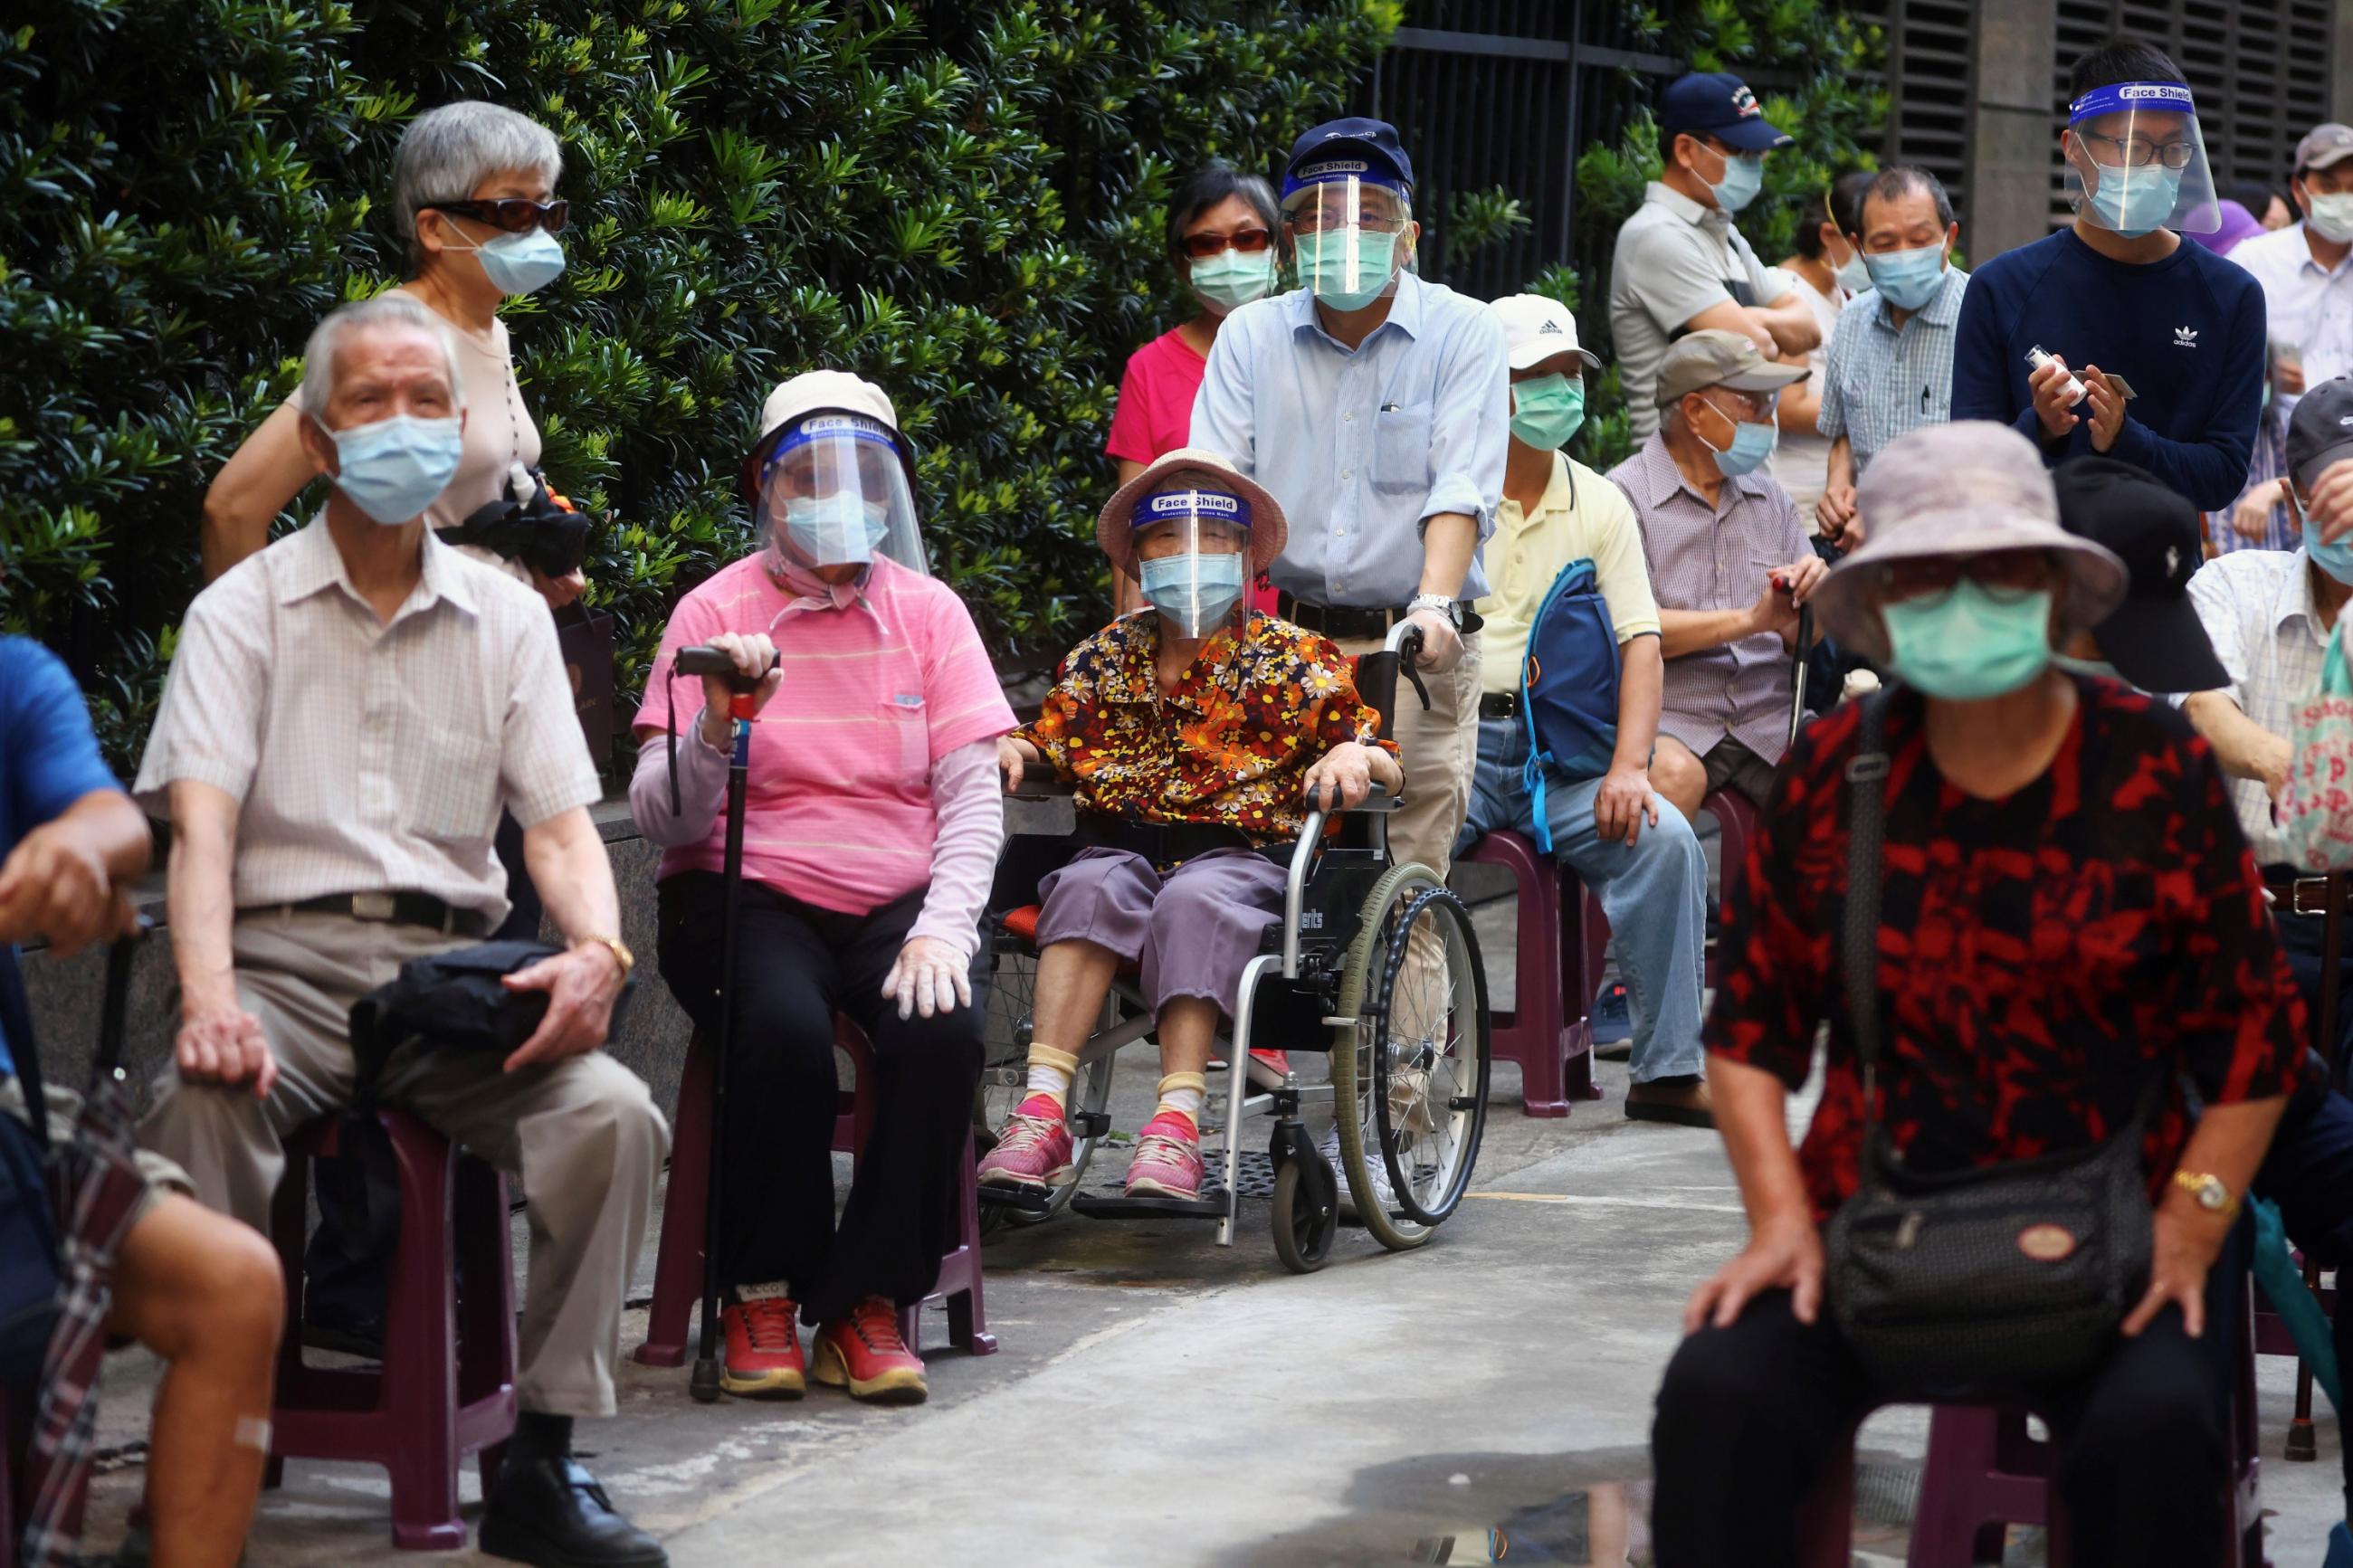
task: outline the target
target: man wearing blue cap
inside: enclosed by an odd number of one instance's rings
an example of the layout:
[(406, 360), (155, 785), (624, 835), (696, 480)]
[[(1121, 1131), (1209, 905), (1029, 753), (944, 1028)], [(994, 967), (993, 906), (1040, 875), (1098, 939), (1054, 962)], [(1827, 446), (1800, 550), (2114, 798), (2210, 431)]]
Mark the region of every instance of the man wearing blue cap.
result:
[(1643, 204), (1620, 228), (1614, 253), (1609, 296), (1611, 331), (1635, 444), (1647, 440), (1659, 425), (1653, 391), (1660, 364), (1673, 340), (1701, 328), (1733, 331), (1753, 341), (1767, 358), (1799, 359), (1820, 343), (1820, 326), (1785, 278), (1773, 279), (1732, 221), (1761, 191), (1765, 153), (1791, 145), (1791, 137), (1765, 120), (1755, 94), (1736, 77), (1724, 73), (1691, 73), (1667, 85), (1657, 117), (1664, 171), (1648, 185)]
[(1476, 751), (1479, 641), (1467, 605), (1489, 591), (1478, 558), (1500, 502), (1508, 439), (1509, 381), (1504, 329), (1483, 304), (1413, 274), (1412, 167), (1390, 124), (1355, 117), (1316, 126), (1293, 146), (1281, 201), (1303, 288), (1242, 306), (1229, 316), (1214, 344), (1192, 416), (1191, 445), (1220, 452), (1272, 494), (1290, 520), (1289, 540), (1268, 574), (1281, 595), (1279, 615), (1358, 654), (1374, 649), (1396, 622), (1410, 619), (1423, 633), (1429, 709), (1409, 695), (1396, 715), (1407, 801), (1388, 827), (1396, 856), (1445, 871), (1466, 808)]

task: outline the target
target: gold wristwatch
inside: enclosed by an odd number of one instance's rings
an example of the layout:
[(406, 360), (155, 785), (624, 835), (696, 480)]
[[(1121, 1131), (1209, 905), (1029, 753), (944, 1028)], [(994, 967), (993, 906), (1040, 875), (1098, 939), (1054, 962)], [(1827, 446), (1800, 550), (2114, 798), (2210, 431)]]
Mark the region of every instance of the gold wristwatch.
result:
[(609, 951), (618, 965), (622, 977), (626, 980), (634, 969), (635, 958), (631, 949), (616, 935), (591, 933), (577, 938), (574, 945), (591, 942), (602, 945)]
[(2189, 1193), (2202, 1210), (2226, 1219), (2235, 1215), (2240, 1202), (2221, 1178), (2213, 1174), (2178, 1170), (2172, 1174), (2171, 1184)]

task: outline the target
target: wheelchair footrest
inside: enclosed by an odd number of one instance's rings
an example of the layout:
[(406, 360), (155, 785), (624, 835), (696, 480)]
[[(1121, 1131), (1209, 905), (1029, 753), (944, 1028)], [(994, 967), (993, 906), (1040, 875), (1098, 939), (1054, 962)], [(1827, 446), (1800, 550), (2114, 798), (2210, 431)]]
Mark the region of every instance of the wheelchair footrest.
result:
[(1130, 1197), (1082, 1193), (1072, 1197), (1070, 1206), (1076, 1212), (1092, 1218), (1113, 1219), (1182, 1218), (1221, 1220), (1227, 1216), (1228, 1205), (1222, 1193), (1192, 1200), (1151, 1196)]
[(1007, 1187), (983, 1184), (976, 1187), (977, 1203), (984, 1207), (1003, 1207), (1031, 1214), (1042, 1215), (1050, 1211), (1052, 1199), (1049, 1193), (1029, 1189)]
[(1074, 1138), (1104, 1138), (1111, 1131), (1111, 1118), (1107, 1111), (1072, 1111), (1068, 1114), (1066, 1121), (1069, 1129)]

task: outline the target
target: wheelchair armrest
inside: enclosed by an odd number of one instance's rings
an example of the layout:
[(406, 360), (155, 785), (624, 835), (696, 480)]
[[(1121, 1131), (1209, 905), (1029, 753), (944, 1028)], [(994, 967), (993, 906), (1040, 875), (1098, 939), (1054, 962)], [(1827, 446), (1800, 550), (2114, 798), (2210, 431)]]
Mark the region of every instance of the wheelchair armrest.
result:
[(1075, 795), (1075, 781), (1064, 781), (1049, 771), (1026, 770), (1018, 788), (1004, 792), (1007, 799), (1025, 801), (1039, 801), (1072, 798)]

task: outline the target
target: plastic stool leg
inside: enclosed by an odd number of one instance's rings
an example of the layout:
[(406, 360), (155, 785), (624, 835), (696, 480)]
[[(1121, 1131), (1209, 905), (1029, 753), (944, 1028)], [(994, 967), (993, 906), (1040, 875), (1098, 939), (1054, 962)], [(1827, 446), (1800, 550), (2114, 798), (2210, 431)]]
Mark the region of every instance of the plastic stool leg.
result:
[(400, 1372), (385, 1379), (385, 1399), (400, 1438), (384, 1458), (391, 1477), (393, 1541), (403, 1550), (448, 1550), (465, 1546), (468, 1533), (459, 1513), (458, 1493), (456, 1320), (454, 1262), (449, 1208), (456, 1179), (457, 1150), (435, 1138), (438, 1152), (396, 1132), (393, 1141), (399, 1169), (402, 1225), (385, 1326), (385, 1365)]

